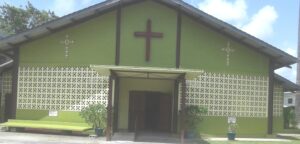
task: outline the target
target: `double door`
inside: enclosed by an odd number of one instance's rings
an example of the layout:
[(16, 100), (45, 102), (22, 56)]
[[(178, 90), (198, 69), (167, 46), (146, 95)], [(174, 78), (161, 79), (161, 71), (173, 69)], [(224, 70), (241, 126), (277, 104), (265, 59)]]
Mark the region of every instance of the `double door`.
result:
[(135, 91), (131, 91), (129, 97), (129, 131), (133, 131), (137, 130), (140, 131), (151, 131), (166, 132), (170, 132), (171, 124), (171, 99), (172, 97), (168, 94), (163, 93), (159, 92)]

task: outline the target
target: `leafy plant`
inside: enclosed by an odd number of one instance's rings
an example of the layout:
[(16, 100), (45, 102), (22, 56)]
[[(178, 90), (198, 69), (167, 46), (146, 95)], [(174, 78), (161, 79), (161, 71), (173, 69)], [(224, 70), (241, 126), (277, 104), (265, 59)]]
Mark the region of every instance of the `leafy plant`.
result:
[(236, 133), (236, 130), (238, 126), (236, 123), (229, 123), (228, 126), (228, 133)]
[(189, 130), (196, 130), (198, 127), (200, 123), (203, 119), (203, 115), (207, 114), (207, 108), (204, 107), (191, 105), (192, 106), (187, 106), (185, 109), (186, 113), (185, 124), (186, 129)]
[(96, 128), (106, 128), (107, 120), (107, 110), (105, 106), (101, 104), (93, 104), (81, 110), (80, 115), (83, 119), (84, 118), (87, 123), (93, 126), (94, 130)]
[(284, 110), (283, 114), (284, 116), (284, 127), (287, 128), (296, 128), (297, 123), (296, 120), (295, 108), (293, 107), (285, 107)]
[(295, 128), (297, 124), (296, 119), (295, 108), (292, 108), (289, 110), (288, 117), (287, 116), (289, 123), (292, 128)]

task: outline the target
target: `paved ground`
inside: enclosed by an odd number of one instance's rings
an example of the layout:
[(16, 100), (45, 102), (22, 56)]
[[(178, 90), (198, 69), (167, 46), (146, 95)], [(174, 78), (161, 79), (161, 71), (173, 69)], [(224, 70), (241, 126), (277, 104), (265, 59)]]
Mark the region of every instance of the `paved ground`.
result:
[[(143, 141), (147, 141), (148, 142), (143, 142), (121, 141), (116, 141), (106, 142), (104, 137), (100, 138), (94, 138), (83, 136), (71, 136), (61, 135), (45, 134), (29, 133), (7, 132), (0, 132), (0, 144), (164, 144), (179, 143), (178, 139), (162, 137), (159, 138), (154, 135), (150, 136), (141, 136), (139, 139)], [(288, 142), (291, 140), (281, 139), (268, 139), (238, 138), (237, 141), (243, 141), (270, 142)], [(207, 140), (211, 142), (216, 141), (227, 141), (227, 138), (210, 138)], [(190, 141), (190, 143), (196, 143), (191, 141)], [(204, 141), (204, 143), (209, 143)]]
[[(106, 142), (104, 137), (100, 138), (93, 138), (82, 136), (72, 136), (58, 135), (44, 134), (28, 133), (8, 132), (0, 132), (0, 144), (153, 144), (157, 142), (142, 142), (122, 141), (116, 141)], [(165, 144), (166, 144), (174, 143), (169, 141), (165, 143)], [(164, 143), (165, 142), (159, 142), (159, 144), (164, 144)], [(173, 142), (175, 143), (177, 143), (177, 142)]]
[(71, 136), (55, 135), (41, 134), (27, 133), (7, 132), (0, 132), (0, 144), (90, 144), (95, 143), (99, 141), (103, 141), (104, 139), (103, 137), (102, 139), (100, 138), (96, 139), (87, 137), (75, 136)]
[[(234, 140), (238, 141), (242, 141), (253, 142), (291, 142), (291, 140), (285, 139), (279, 139), (263, 138), (237, 138)], [(227, 138), (210, 138), (207, 140), (212, 141), (227, 141)]]
[(277, 137), (282, 138), (286, 138), (291, 139), (300, 140), (300, 134), (292, 134), (288, 133), (290, 134), (283, 133), (279, 133), (278, 135), (277, 133)]

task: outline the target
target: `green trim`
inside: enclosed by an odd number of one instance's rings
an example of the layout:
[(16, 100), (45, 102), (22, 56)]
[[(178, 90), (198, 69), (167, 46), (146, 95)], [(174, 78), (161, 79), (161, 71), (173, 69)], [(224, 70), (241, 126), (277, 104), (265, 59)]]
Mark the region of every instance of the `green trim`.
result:
[(79, 131), (84, 131), (92, 128), (92, 127), (85, 123), (79, 123), (61, 122), (45, 121), (41, 121), (23, 120), (8, 120), (8, 122), (1, 124), (0, 125), (2, 126), (13, 127), (28, 128), (45, 129), (62, 130)]
[(45, 110), (33, 110), (17, 109), (17, 112), (16, 119), (21, 120), (29, 120), (46, 121), (50, 121), (65, 122), (78, 123), (82, 123), (86, 122), (80, 117), (79, 112), (67, 111), (58, 111), (58, 116), (56, 117), (52, 117), (48, 116), (49, 111)]
[[(237, 126), (238, 124), (237, 131), (237, 137), (245, 136), (246, 137), (265, 137), (267, 134), (267, 118), (262, 118), (242, 117), (237, 117)], [(220, 136), (225, 137), (227, 133), (228, 128), (227, 117), (221, 117), (205, 116), (203, 121), (200, 124), (199, 128), (199, 132), (202, 134), (206, 134), (216, 136)]]

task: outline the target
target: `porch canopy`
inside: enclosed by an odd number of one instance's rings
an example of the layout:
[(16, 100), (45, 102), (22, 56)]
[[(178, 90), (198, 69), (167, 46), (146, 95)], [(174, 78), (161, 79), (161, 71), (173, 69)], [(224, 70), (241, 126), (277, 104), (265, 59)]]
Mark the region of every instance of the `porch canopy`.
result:
[(91, 65), (90, 67), (101, 75), (110, 76), (112, 73), (117, 75), (118, 77), (133, 78), (137, 78), (156, 79), (166, 79), (175, 80), (179, 78), (180, 76), (185, 75), (185, 79), (192, 79), (196, 78), (205, 71), (202, 70), (186, 69), (166, 68), (154, 67), (145, 67), (127, 66), (123, 66), (103, 65)]

